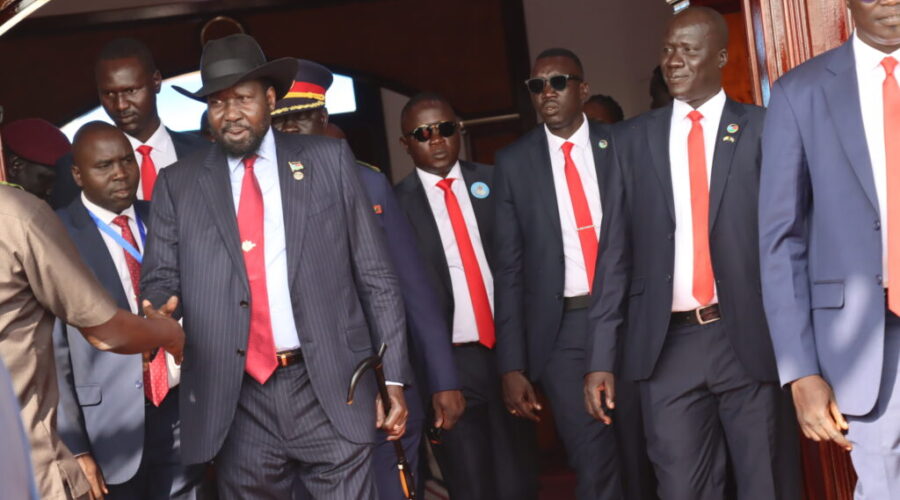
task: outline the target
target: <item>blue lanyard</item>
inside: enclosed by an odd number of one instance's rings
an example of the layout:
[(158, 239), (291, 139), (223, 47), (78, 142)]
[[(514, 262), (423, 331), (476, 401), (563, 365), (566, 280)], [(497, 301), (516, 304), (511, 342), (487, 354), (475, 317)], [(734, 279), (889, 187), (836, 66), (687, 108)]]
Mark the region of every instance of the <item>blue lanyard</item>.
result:
[[(88, 210), (89, 214), (98, 228), (109, 236), (139, 263), (142, 263), (142, 255), (134, 246), (122, 237), (121, 233), (98, 218), (95, 214)], [(136, 210), (135, 212), (135, 220), (137, 224), (142, 243), (146, 245), (146, 233), (145, 228)]]

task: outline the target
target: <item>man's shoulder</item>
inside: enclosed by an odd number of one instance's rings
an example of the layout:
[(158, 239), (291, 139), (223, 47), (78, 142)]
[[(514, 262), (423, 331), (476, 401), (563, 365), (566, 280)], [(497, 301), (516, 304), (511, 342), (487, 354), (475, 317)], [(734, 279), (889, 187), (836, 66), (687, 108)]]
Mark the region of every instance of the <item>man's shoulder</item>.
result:
[(775, 83), (789, 93), (809, 91), (812, 83), (819, 82), (825, 74), (831, 74), (830, 67), (853, 65), (853, 59), (852, 38), (847, 42), (808, 60), (795, 67), (780, 77)]
[(648, 127), (661, 122), (671, 121), (671, 106), (666, 106), (645, 112), (611, 126), (609, 130), (610, 134), (613, 138), (614, 146), (624, 145), (628, 143), (644, 136)]
[(0, 216), (12, 219), (17, 219), (23, 221), (29, 221), (39, 217), (53, 216), (53, 213), (48, 204), (42, 200), (18, 187), (12, 185), (0, 184)]
[(539, 148), (541, 144), (546, 142), (545, 137), (545, 129), (543, 125), (538, 125), (511, 144), (498, 151), (496, 155), (496, 163), (498, 168), (503, 166), (505, 162), (518, 156), (532, 154), (536, 148)]

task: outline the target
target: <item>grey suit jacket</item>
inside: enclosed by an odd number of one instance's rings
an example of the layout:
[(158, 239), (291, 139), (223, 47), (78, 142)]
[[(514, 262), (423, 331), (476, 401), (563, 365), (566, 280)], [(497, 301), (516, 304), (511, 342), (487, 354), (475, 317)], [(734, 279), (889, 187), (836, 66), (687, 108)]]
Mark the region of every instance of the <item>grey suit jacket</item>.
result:
[(865, 415), (873, 408), (879, 392), (883, 359), (885, 320), (884, 287), (882, 277), (882, 230), (873, 173), (862, 120), (852, 41), (802, 64), (778, 80), (773, 88), (764, 131), (759, 209), (761, 272), (764, 302), (782, 384), (813, 374), (821, 374), (832, 386), (843, 414)]
[[(68, 326), (57, 320), (53, 334), (54, 346), (60, 390), (58, 418), (58, 433), (73, 454), (91, 453), (103, 472), (106, 482), (110, 484), (121, 484), (132, 478), (139, 468), (144, 444), (144, 415), (145, 403), (141, 354), (123, 355), (98, 350), (91, 345), (75, 327)], [(67, 207), (57, 212), (84, 261), (121, 308), (126, 310), (130, 308), (116, 268), (102, 237), (79, 196)], [(137, 201), (134, 208), (142, 221), (147, 223), (149, 218), (149, 202)]]
[[(358, 179), (354, 158), (346, 142), (319, 137), (274, 133), (286, 237), (290, 295), (304, 356), (315, 395), (335, 428), (348, 440), (361, 443), (374, 442), (374, 379), (368, 376), (357, 390), (358, 403), (348, 407), (345, 402), (348, 383), (357, 363), (373, 353), (373, 346), (388, 343), (384, 372), (389, 380), (408, 383), (404, 312), (396, 278), (385, 249), (384, 237)], [(162, 170), (155, 188), (150, 230), (142, 271), (142, 295), (159, 306), (171, 295), (180, 296), (186, 337), (181, 385), (182, 453), (185, 463), (205, 462), (216, 456), (232, 423), (243, 379), (250, 316), (248, 283), (241, 251), (226, 157), (221, 147), (211, 147)], [(301, 180), (294, 179), (288, 162), (301, 162), (304, 174)]]

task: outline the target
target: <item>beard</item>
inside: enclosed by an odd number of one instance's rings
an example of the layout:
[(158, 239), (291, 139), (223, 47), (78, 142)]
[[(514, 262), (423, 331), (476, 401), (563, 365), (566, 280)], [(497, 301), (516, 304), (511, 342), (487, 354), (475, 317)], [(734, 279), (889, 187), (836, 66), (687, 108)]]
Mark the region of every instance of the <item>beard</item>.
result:
[[(269, 124), (264, 122), (264, 126), (256, 129), (249, 125), (239, 124), (227, 124), (220, 129), (213, 132), (216, 141), (229, 156), (234, 157), (244, 157), (258, 150), (263, 140)], [(232, 128), (245, 128), (248, 132), (246, 137), (240, 140), (234, 140), (229, 138), (226, 134)]]

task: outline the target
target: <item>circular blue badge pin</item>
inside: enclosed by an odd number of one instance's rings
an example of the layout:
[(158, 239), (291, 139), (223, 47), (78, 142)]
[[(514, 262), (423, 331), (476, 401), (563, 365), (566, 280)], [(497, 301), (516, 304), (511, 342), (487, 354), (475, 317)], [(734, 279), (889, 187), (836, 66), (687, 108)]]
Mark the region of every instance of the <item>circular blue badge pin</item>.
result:
[(473, 196), (479, 199), (484, 199), (488, 197), (490, 193), (490, 189), (486, 183), (478, 181), (472, 184), (470, 188), (470, 191)]

